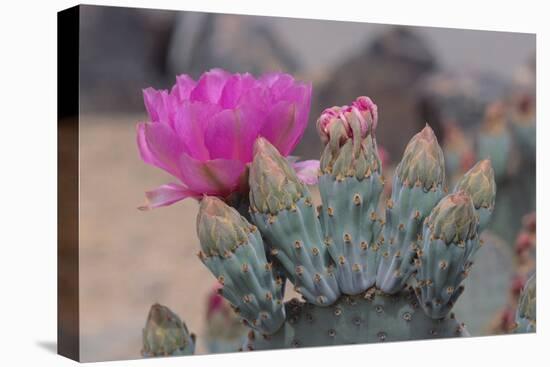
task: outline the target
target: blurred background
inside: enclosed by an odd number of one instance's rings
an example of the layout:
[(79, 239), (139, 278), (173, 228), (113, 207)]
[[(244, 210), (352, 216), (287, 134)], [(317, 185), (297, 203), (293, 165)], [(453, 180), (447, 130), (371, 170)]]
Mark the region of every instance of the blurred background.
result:
[(145, 191), (168, 181), (168, 175), (140, 161), (136, 144), (136, 123), (146, 119), (141, 90), (147, 87), (170, 89), (177, 74), (185, 73), (197, 78), (202, 72), (217, 66), (233, 72), (250, 72), (257, 75), (269, 71), (283, 71), (313, 83), (313, 96), (309, 127), (295, 154), (312, 160), (319, 157), (321, 146), (313, 124), (323, 108), (349, 103), (358, 95), (369, 95), (381, 111), (376, 140), (388, 152), (384, 172), (388, 182), (408, 140), (428, 122), (432, 126), (445, 152), (449, 187), (479, 159), (491, 157), (497, 178), (497, 205), (490, 228), (483, 234), (485, 245), (477, 255), (477, 263), (466, 283), (466, 290), (454, 309), (473, 335), (505, 333), (512, 327), (516, 296), (527, 276), (534, 271), (535, 203), (535, 35), (513, 33), (418, 27), (400, 27), (375, 24), (89, 6), (81, 6), (80, 61), (80, 307), (81, 359), (85, 361), (140, 357), (141, 333), (150, 305), (158, 301), (179, 314), (198, 337), (198, 353), (235, 349), (243, 332), (233, 325), (234, 333), (223, 332), (235, 321), (224, 313), (214, 317), (212, 312), (214, 279), (196, 257), (199, 248), (194, 221), (199, 206), (191, 199), (145, 213), (136, 209), (143, 203)]

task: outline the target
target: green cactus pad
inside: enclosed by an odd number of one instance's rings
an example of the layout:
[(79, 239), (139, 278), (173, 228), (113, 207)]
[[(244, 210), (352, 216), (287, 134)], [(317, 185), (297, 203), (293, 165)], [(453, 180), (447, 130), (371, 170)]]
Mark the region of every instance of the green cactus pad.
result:
[(320, 208), (323, 225), (325, 243), (331, 256), (335, 261), (336, 272), (339, 286), (342, 292), (346, 294), (359, 294), (372, 286), (375, 281), (377, 266), (377, 257), (378, 239), (382, 224), (380, 216), (377, 211), (378, 201), (383, 188), (383, 181), (379, 172), (375, 172), (359, 181), (356, 177), (347, 177), (340, 180), (328, 174), (321, 176), (319, 180), (320, 191), (324, 206)]
[(320, 306), (325, 306), (334, 302), (339, 297), (340, 292), (326, 246), (322, 239), (321, 227), (310, 198), (306, 197), (298, 200), (290, 210), (281, 210), (275, 216), (254, 211), (252, 213), (253, 220), (270, 246), (270, 253), (282, 264), (288, 276), (295, 286), (296, 291), (300, 293), (309, 301)]
[(420, 307), (413, 291), (407, 288), (395, 295), (388, 295), (372, 288), (366, 292), (355, 296), (343, 296), (335, 303), (329, 307), (320, 308), (308, 303), (301, 302), (295, 299), (286, 303), (287, 321), (282, 329), (272, 335), (265, 335), (255, 332), (250, 333), (244, 350), (255, 350), (340, 345), (397, 341), (465, 336), (469, 336), (464, 326), (459, 322), (452, 315), (443, 319), (435, 320), (426, 316)]
[[(202, 202), (197, 225), (199, 236), (203, 250), (209, 253), (200, 252), (198, 256), (223, 286), (221, 293), (236, 308), (243, 319), (253, 327), (268, 333), (273, 332), (279, 328), (284, 320), (284, 310), (282, 306), (282, 282), (277, 280), (274, 276), (271, 264), (267, 261), (263, 241), (257, 229), (240, 216), (235, 209), (229, 207), (219, 199), (205, 197)], [(223, 241), (218, 239), (219, 232), (225, 237)], [(223, 246), (217, 245), (221, 242)]]
[(380, 258), (376, 281), (376, 286), (383, 291), (390, 294), (398, 292), (405, 286), (415, 270), (414, 261), (416, 251), (419, 245), (417, 242), (422, 230), (422, 222), (444, 195), (445, 178), (444, 161), (442, 151), (431, 128), (427, 125), (422, 131), (413, 137), (405, 150), (403, 158), (395, 172), (393, 180), (392, 195), (386, 206), (386, 220), (383, 239), (381, 242), (379, 254)]
[(456, 301), (463, 291), (462, 281), (467, 277), (468, 271), (473, 263), (472, 258), (474, 254), (481, 246), (477, 232), (477, 220), (471, 198), (464, 191), (446, 196), (435, 208), (424, 223), (422, 248), (418, 252), (419, 263), (416, 277), (417, 283), (415, 290), (427, 315), (435, 319), (441, 318), (448, 314)]

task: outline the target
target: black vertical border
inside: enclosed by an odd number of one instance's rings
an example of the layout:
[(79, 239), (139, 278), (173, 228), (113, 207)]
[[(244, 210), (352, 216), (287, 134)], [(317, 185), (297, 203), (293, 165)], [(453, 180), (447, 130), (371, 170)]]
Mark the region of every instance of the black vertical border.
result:
[(79, 54), (80, 7), (76, 6), (57, 13), (57, 75), (58, 91), (57, 98), (58, 120), (58, 261), (58, 279), (57, 283), (58, 305), (57, 319), (58, 323), (58, 330), (57, 353), (66, 357), (78, 361), (80, 357), (79, 318), (79, 174)]

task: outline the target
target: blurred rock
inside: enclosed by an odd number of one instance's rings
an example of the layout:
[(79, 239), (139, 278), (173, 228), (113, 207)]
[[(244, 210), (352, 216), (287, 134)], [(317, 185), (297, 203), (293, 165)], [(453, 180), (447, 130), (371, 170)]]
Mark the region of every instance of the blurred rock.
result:
[(456, 124), (463, 129), (467, 130), (479, 124), (483, 119), (487, 105), (503, 98), (510, 92), (510, 83), (492, 74), (486, 73), (437, 73), (426, 78), (422, 83), (422, 104), (425, 105), (425, 109), (431, 111), (431, 115), (446, 124)]
[(166, 57), (176, 14), (175, 12), (149, 9), (124, 8), (114, 7), (99, 7), (82, 5), (81, 9), (80, 22), (80, 60), (81, 112), (89, 112), (130, 111), (143, 110), (142, 89), (152, 85), (159, 87), (165, 85), (175, 77), (166, 75)]

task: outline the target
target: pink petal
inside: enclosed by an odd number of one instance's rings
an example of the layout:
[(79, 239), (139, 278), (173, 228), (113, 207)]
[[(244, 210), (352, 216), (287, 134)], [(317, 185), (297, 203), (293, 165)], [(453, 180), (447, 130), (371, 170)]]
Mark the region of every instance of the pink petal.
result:
[(218, 105), (199, 102), (193, 102), (185, 101), (175, 116), (174, 128), (177, 135), (183, 146), (183, 150), (191, 156), (199, 160), (204, 161), (210, 159), (210, 154), (205, 144), (205, 132), (210, 123), (211, 118), (221, 110)]
[(149, 120), (153, 122), (160, 122), (171, 123), (173, 119), (173, 115), (175, 110), (174, 102), (171, 98), (167, 91), (163, 90), (156, 90), (152, 88), (148, 88), (143, 90), (144, 103), (149, 116)]
[[(270, 88), (270, 92), (272, 101), (277, 101), (285, 99), (285, 95), (289, 89), (289, 88), (293, 87), (294, 79), (290, 75), (286, 74), (281, 74), (272, 84)], [(300, 83), (295, 83), (294, 87), (298, 86), (299, 87), (303, 85)]]
[(154, 123), (142, 123), (138, 125), (138, 145), (142, 159), (147, 163), (154, 165), (165, 170), (174, 176), (179, 178), (179, 157), (182, 151), (181, 144), (170, 127), (164, 123), (156, 122)]
[(250, 74), (246, 73), (244, 74), (235, 74), (228, 79), (223, 88), (219, 102), (220, 106), (224, 109), (231, 109), (235, 108), (238, 104), (241, 97), (247, 91), (255, 86), (256, 81)]
[(307, 124), (311, 107), (311, 101), (312, 87), (311, 83), (300, 83), (287, 89), (281, 97), (281, 99), (295, 102), (297, 105), (297, 124), (303, 126), (305, 130)]
[(231, 74), (221, 69), (214, 69), (203, 74), (199, 80), (195, 88), (190, 92), (190, 101), (198, 101), (210, 103), (218, 103), (224, 86), (228, 79), (230, 78)]
[(253, 145), (265, 120), (262, 114), (249, 108), (239, 108), (235, 110), (224, 110), (213, 117), (206, 132), (205, 139), (206, 145), (210, 153), (211, 159), (222, 158), (236, 160), (246, 163), (252, 161), (253, 155)]
[(183, 74), (176, 77), (176, 83), (172, 89), (171, 94), (177, 97), (180, 103), (186, 100), (188, 100), (191, 92), (195, 87), (197, 83), (188, 75)]
[(153, 190), (146, 192), (146, 204), (137, 209), (144, 210), (148, 210), (162, 206), (167, 206), (184, 199), (190, 197), (199, 198), (201, 195), (193, 192), (185, 187), (177, 183), (172, 183), (163, 185)]
[(244, 163), (236, 160), (218, 159), (202, 162), (191, 157), (184, 152), (180, 159), (180, 168), (182, 175), (182, 182), (190, 189), (197, 193), (220, 196), (226, 195), (236, 190), (240, 185), (243, 180), (242, 174), (245, 173), (246, 167)]
[(259, 80), (262, 83), (266, 85), (266, 87), (270, 88), (276, 84), (278, 84), (278, 89), (290, 86), (294, 81), (293, 77), (291, 75), (284, 73), (275, 72), (271, 73), (267, 73), (262, 75)]
[(318, 160), (308, 160), (304, 161), (294, 162), (292, 165), (297, 174), (298, 178), (308, 185), (315, 185), (318, 180), (318, 175), (320, 164)]
[(283, 156), (288, 155), (292, 150), (303, 134), (305, 128), (305, 124), (299, 125), (296, 117), (297, 111), (297, 107), (295, 103), (284, 101), (280, 101), (271, 110), (268, 115), (260, 133), (260, 135), (264, 137), (276, 147)]

